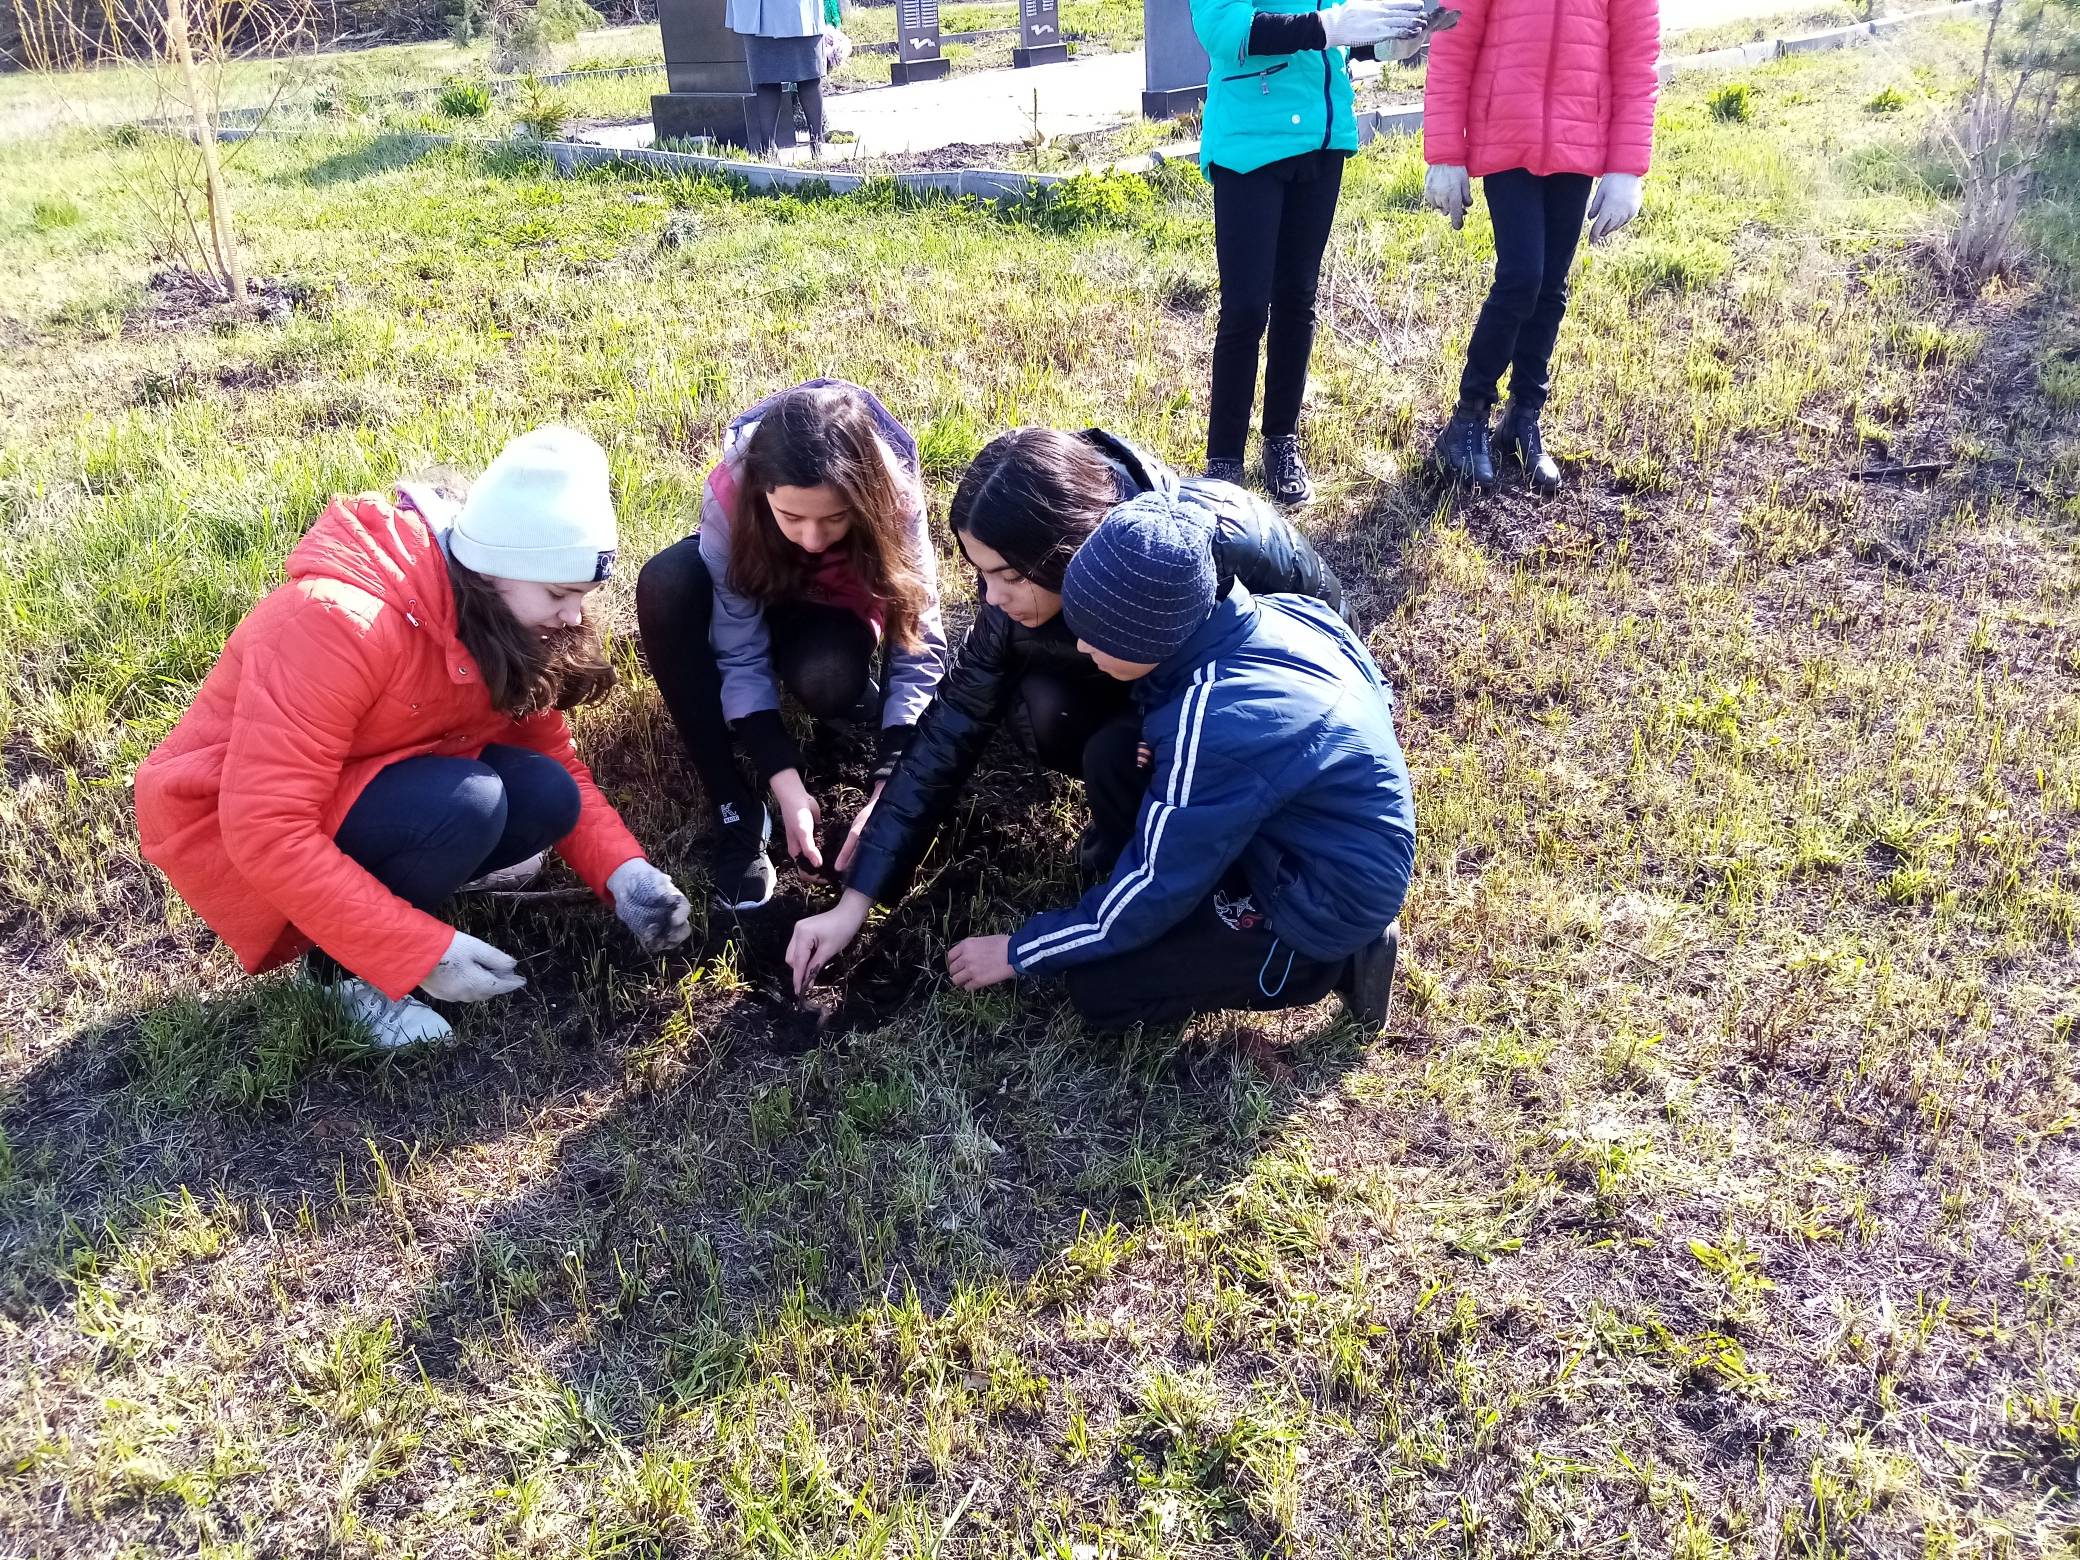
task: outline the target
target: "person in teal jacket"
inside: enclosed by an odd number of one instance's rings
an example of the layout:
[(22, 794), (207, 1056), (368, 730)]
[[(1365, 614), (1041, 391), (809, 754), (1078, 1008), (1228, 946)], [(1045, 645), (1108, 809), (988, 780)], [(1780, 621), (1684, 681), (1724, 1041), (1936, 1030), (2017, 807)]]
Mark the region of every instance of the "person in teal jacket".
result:
[(1269, 334), (1264, 391), (1262, 467), (1266, 490), (1280, 504), (1305, 503), (1312, 495), (1312, 482), (1299, 447), (1297, 428), (1315, 329), (1315, 303), (1320, 271), (1340, 192), (1343, 160), (1358, 147), (1348, 67), (1351, 49), (1363, 54), (1381, 44), (1412, 44), (1423, 33), (1423, 0), (1348, 0), (1326, 7), (1313, 0), (1191, 0), (1193, 26), (1210, 60), (1199, 163), (1213, 187), (1220, 308), (1212, 361), (1206, 476), (1241, 484), (1260, 345)]

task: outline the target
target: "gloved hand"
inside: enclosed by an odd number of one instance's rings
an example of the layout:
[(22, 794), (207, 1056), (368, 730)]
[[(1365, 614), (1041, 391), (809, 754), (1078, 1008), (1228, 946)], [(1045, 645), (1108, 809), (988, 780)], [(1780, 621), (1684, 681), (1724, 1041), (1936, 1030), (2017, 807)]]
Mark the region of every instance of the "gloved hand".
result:
[(458, 930), (435, 967), (421, 982), (420, 989), (438, 1000), (456, 1002), (477, 1002), (518, 990), (526, 984), (513, 958), (489, 944)]
[(1355, 47), (1420, 36), (1424, 29), (1424, 12), (1422, 0), (1346, 0), (1343, 4), (1319, 11), (1327, 43), (1330, 47)]
[(690, 904), (671, 878), (644, 859), (636, 858), (622, 864), (608, 877), (606, 886), (618, 916), (647, 952), (655, 953), (686, 940), (690, 934)]
[(1587, 209), (1592, 243), (1601, 241), (1629, 223), (1640, 211), (1643, 200), (1641, 176), (1627, 173), (1606, 172), (1598, 182)]
[(1427, 170), (1424, 191), (1424, 201), (1447, 216), (1454, 230), (1460, 230), (1471, 203), (1470, 179), (1466, 167), (1457, 165), (1432, 165)]

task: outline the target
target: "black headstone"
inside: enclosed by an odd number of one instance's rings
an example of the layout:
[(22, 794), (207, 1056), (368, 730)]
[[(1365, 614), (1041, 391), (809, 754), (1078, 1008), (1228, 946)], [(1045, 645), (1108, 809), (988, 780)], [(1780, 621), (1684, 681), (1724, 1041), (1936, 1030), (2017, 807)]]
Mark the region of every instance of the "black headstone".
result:
[[(749, 109), (753, 96), (742, 37), (726, 26), (726, 0), (660, 0), (657, 9), (670, 91), (652, 96), (654, 130), (660, 141), (709, 137), (740, 146), (750, 144)], [(779, 139), (783, 145), (793, 145), (792, 116), (784, 114)]]
[(891, 66), (891, 82), (897, 85), (940, 78), (948, 74), (949, 62), (942, 56), (940, 42), (940, 17), (938, 0), (898, 0), (898, 59)]
[(1060, 32), (1059, 0), (1020, 0), (1020, 43), (1014, 50), (1014, 65), (1019, 68), (1059, 62), (1068, 59), (1068, 49)]
[(1144, 0), (1144, 39), (1145, 87), (1142, 97), (1142, 112), (1149, 118), (1172, 118), (1205, 100), (1209, 63), (1192, 25), (1189, 0)]

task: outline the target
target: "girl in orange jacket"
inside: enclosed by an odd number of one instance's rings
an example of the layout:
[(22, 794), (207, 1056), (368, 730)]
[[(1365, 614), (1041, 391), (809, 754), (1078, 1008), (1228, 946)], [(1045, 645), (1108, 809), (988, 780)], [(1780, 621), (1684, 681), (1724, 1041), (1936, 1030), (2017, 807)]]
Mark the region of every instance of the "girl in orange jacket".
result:
[(547, 426), (508, 443), (459, 509), (416, 489), (335, 500), (289, 556), (286, 579), (240, 623), (188, 711), (137, 771), (135, 793), (142, 850), (253, 974), (308, 954), (305, 969), (387, 1048), (447, 1036), (449, 1024), (413, 994), (460, 1002), (483, 1000), (524, 986), (512, 957), (438, 919), (437, 908), (459, 889), (524, 882), (552, 845), (652, 951), (686, 939), (691, 907), (669, 878), (650, 864), (577, 755), (565, 712), (605, 695), (614, 680), (583, 607), (613, 570), (617, 536), (605, 452), (582, 432)]

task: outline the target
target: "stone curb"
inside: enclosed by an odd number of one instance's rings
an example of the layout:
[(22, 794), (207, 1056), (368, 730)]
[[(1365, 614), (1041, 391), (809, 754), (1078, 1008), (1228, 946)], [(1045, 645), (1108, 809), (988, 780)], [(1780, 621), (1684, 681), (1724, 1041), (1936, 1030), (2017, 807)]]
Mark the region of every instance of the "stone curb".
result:
[[(483, 151), (531, 152), (545, 156), (559, 173), (567, 175), (589, 168), (614, 165), (639, 166), (666, 173), (733, 177), (760, 191), (851, 194), (883, 178), (904, 191), (1012, 202), (1063, 183), (1064, 175), (974, 169), (957, 169), (883, 175), (865, 175), (824, 168), (805, 169), (653, 148), (611, 148), (580, 142), (464, 137), (419, 131), (396, 131), (388, 135), (426, 149), (451, 146)], [(230, 143), (260, 138), (303, 139), (307, 132), (230, 127), (220, 129), (218, 139)]]

